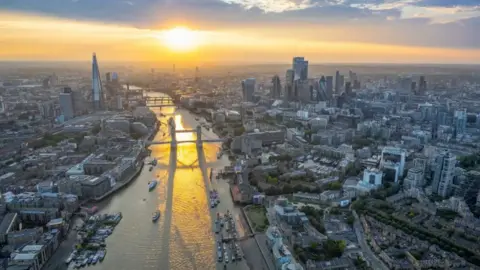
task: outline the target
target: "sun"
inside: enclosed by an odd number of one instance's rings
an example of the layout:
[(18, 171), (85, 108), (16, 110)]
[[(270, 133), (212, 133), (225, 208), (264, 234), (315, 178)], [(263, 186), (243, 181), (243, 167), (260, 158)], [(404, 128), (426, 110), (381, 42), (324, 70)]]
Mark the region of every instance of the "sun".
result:
[(176, 27), (162, 32), (161, 37), (162, 42), (170, 49), (176, 51), (190, 51), (196, 49), (199, 44), (199, 38), (197, 32), (189, 29), (185, 27)]

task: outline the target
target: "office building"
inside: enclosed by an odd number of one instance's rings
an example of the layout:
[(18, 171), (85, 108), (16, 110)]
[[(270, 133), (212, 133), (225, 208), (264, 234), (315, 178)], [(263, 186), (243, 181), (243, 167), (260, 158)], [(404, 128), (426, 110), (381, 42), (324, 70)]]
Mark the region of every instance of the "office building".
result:
[(75, 117), (76, 116), (84, 115), (88, 113), (88, 108), (87, 103), (85, 98), (80, 90), (73, 90), (71, 93), (73, 101), (73, 105)]
[(351, 82), (346, 82), (345, 85), (345, 92), (347, 96), (351, 96), (352, 94), (352, 86)]
[(326, 90), (327, 96), (330, 98), (328, 99), (332, 98), (333, 94), (333, 76), (326, 76)]
[(466, 109), (462, 109), (464, 110), (456, 110), (454, 113), (454, 127), (455, 135), (458, 137), (465, 134), (466, 132), (467, 114)]
[(248, 78), (250, 79), (243, 80), (242, 83), (242, 89), (243, 101), (248, 102), (253, 102), (253, 97), (255, 89), (255, 85), (256, 81), (255, 78)]
[(55, 117), (55, 107), (54, 102), (55, 101), (52, 100), (48, 101), (42, 102), (38, 104), (39, 111), (42, 118), (43, 119), (49, 119)]
[(111, 81), (111, 74), (112, 73), (108, 72), (106, 74), (106, 83), (110, 83)]
[(410, 93), (411, 92), (412, 84), (412, 78), (410, 77), (401, 77), (403, 78), (399, 78), (397, 84), (397, 89), (402, 92), (406, 93)]
[(317, 100), (315, 101), (325, 101), (329, 100), (329, 96), (327, 88), (327, 81), (325, 77), (326, 76), (322, 76), (318, 83)]
[(102, 82), (97, 61), (96, 55), (94, 52), (92, 60), (92, 93), (93, 109), (96, 110), (100, 110), (104, 109), (104, 94), (103, 89)]
[(349, 74), (349, 78), (350, 82), (353, 82), (358, 80), (357, 74), (354, 72), (353, 73), (350, 69)]
[(72, 92), (68, 93), (63, 92), (65, 93), (60, 93), (59, 98), (60, 108), (65, 120), (66, 121), (71, 119), (74, 118), (75, 114), (73, 103)]
[(435, 161), (432, 166), (433, 171), (432, 191), (433, 193), (443, 197), (447, 197), (450, 194), (457, 160), (455, 155), (451, 154), (448, 150), (443, 150), (435, 156)]
[(279, 99), (281, 95), (281, 84), (280, 79), (278, 75), (275, 75), (272, 79), (272, 88), (271, 97), (274, 99)]
[(339, 94), (341, 89), (340, 72), (337, 69), (335, 76), (335, 93), (338, 94)]
[(363, 175), (362, 184), (369, 186), (381, 186), (382, 184), (383, 172), (375, 168), (367, 168), (366, 170), (365, 168)]
[(344, 89), (345, 82), (345, 78), (344, 75), (340, 75), (339, 78), (339, 89), (340, 93), (339, 91), (340, 94)]
[(400, 163), (392, 161), (387, 161), (382, 164), (382, 170), (384, 174), (383, 181), (386, 182), (394, 183), (398, 183), (400, 179), (400, 171), (401, 171), (400, 167)]
[(422, 169), (418, 167), (413, 167), (408, 170), (407, 176), (404, 181), (404, 187), (405, 189), (414, 188), (419, 188), (423, 187), (425, 183), (424, 179), (424, 173)]
[(400, 148), (392, 147), (385, 147), (382, 151), (380, 165), (382, 169), (386, 163), (389, 162), (395, 163), (399, 165), (399, 177), (403, 176), (403, 171), (404, 171), (406, 155), (404, 150)]
[(294, 81), (295, 73), (293, 69), (288, 69), (286, 72), (286, 78), (285, 87), (284, 100), (288, 102), (289, 100), (290, 102), (293, 98), (294, 85)]
[(305, 61), (304, 57), (294, 57), (292, 67), (294, 71), (294, 79), (305, 80), (307, 80), (308, 76), (308, 61)]
[(112, 83), (117, 83), (119, 82), (119, 78), (118, 73), (114, 72), (112, 74), (111, 80), (112, 78)]
[(427, 90), (427, 83), (425, 79), (425, 76), (420, 76), (418, 87), (418, 91), (420, 94), (424, 94)]

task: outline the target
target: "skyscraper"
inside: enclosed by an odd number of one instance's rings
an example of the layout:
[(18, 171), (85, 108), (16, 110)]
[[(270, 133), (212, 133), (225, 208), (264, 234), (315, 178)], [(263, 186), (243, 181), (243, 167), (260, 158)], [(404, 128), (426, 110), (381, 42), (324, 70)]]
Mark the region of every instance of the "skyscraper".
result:
[(322, 76), (318, 83), (318, 90), (317, 101), (325, 101), (329, 99), (327, 91), (327, 81), (325, 77), (326, 76)]
[(73, 100), (71, 90), (72, 89), (68, 88), (64, 89), (64, 93), (60, 93), (59, 97), (59, 101), (61, 112), (64, 116), (65, 121), (66, 120), (71, 120), (75, 115), (73, 104)]
[(329, 99), (333, 96), (333, 76), (327, 76), (326, 79), (326, 93)]
[(119, 77), (117, 72), (113, 72), (111, 76), (111, 79), (113, 83), (118, 83), (119, 81)]
[(292, 67), (294, 71), (294, 79), (307, 80), (308, 76), (308, 61), (305, 61), (304, 57), (294, 57)]
[(466, 109), (461, 109), (463, 110), (456, 110), (454, 113), (454, 129), (456, 137), (458, 137), (466, 133), (467, 113)]
[(96, 55), (94, 52), (92, 62), (92, 96), (93, 106), (94, 110), (100, 110), (104, 108), (104, 95), (102, 83), (100, 74), (97, 61)]
[(250, 78), (242, 81), (242, 89), (243, 101), (249, 102), (253, 102), (253, 96), (255, 89), (255, 85), (256, 81), (255, 78)]
[(427, 90), (427, 83), (425, 79), (425, 76), (420, 76), (418, 87), (419, 92), (420, 94), (424, 94)]
[(272, 98), (276, 99), (280, 98), (281, 94), (281, 84), (280, 79), (278, 75), (275, 75), (272, 79), (272, 84), (273, 84), (272, 88), (272, 92), (271, 94)]
[(106, 74), (106, 81), (107, 83), (111, 82), (111, 74), (112, 73), (108, 72)]
[(340, 78), (340, 73), (337, 69), (335, 76), (335, 93), (338, 94), (339, 94), (341, 88), (340, 85), (341, 85)]
[(433, 170), (434, 168), (434, 174), (432, 184), (432, 192), (440, 196), (445, 197), (449, 195), (454, 175), (455, 171), (456, 162), (457, 162), (456, 156), (452, 154), (447, 150), (443, 150), (436, 156), (434, 165)]
[(339, 80), (340, 85), (339, 86), (339, 90), (341, 94), (342, 90), (344, 90), (345, 83), (345, 79), (344, 75), (340, 75)]
[(294, 76), (295, 78), (294, 70), (292, 69), (288, 69), (286, 72), (286, 78), (285, 87), (284, 100), (287, 102), (292, 100), (293, 98), (293, 94), (294, 88), (293, 90), (294, 84)]
[(351, 82), (346, 82), (345, 85), (345, 92), (347, 96), (351, 96), (352, 94), (352, 86)]

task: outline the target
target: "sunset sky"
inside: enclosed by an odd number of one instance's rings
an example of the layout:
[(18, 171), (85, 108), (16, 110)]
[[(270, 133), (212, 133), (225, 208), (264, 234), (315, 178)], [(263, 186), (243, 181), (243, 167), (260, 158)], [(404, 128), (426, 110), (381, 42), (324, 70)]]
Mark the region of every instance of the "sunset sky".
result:
[[(480, 63), (480, 0), (129, 0), (0, 0), (0, 60), (88, 60), (95, 51), (101, 61), (147, 61), (182, 62), (197, 64), (204, 62), (281, 63), (290, 62), (293, 56), (304, 56), (313, 63), (332, 63), (336, 62), (355, 63)], [(186, 28), (191, 30), (174, 31)]]

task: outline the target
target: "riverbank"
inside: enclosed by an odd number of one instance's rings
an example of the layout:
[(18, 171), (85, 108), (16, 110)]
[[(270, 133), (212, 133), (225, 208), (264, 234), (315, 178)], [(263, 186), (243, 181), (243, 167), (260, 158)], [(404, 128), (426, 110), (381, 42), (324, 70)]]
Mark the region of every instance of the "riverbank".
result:
[(144, 162), (139, 162), (141, 163), (136, 166), (136, 171), (129, 176), (127, 176), (127, 180), (121, 183), (117, 183), (117, 185), (109, 191), (97, 198), (92, 199), (91, 201), (94, 202), (99, 202), (108, 197), (114, 193), (127, 186), (132, 182), (132, 180), (136, 179), (137, 177), (141, 172), (144, 166)]

